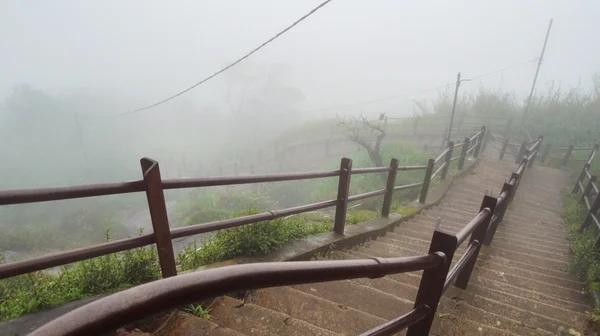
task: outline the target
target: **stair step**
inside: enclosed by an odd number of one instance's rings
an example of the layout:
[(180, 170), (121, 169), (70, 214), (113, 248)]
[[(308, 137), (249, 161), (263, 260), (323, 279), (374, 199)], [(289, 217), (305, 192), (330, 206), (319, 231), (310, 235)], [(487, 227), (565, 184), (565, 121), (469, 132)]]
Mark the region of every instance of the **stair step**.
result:
[(249, 303), (247, 304), (227, 296), (217, 298), (213, 306), (212, 314), (214, 322), (221, 326), (229, 328), (247, 335), (269, 335), (276, 336), (280, 335), (295, 336), (334, 336), (339, 334), (316, 326), (283, 313), (275, 311)]
[(222, 327), (208, 320), (179, 311), (172, 314), (160, 328), (151, 335), (156, 336), (202, 336), (206, 335), (225, 336), (243, 336), (243, 334), (228, 328)]
[(438, 313), (438, 323), (433, 325), (431, 332), (431, 335), (436, 336), (461, 336), (472, 335), (495, 336), (518, 336), (516, 334), (490, 326), (478, 323), (474, 321), (453, 315), (449, 313)]
[(386, 320), (363, 311), (352, 308), (345, 305), (327, 300), (305, 292), (294, 289), (290, 287), (279, 287), (267, 289), (259, 290), (253, 293), (248, 301), (265, 308), (282, 313), (324, 329), (334, 332), (347, 335), (357, 335), (373, 328), (386, 322)]
[(504, 315), (488, 311), (471, 305), (466, 301), (456, 296), (451, 298), (443, 297), (439, 308), (440, 314), (447, 313), (458, 316), (463, 320), (466, 319), (479, 322), (478, 323), (524, 336), (529, 336), (550, 335), (554, 336), (557, 334), (535, 327), (537, 326), (526, 326), (523, 322), (509, 318)]

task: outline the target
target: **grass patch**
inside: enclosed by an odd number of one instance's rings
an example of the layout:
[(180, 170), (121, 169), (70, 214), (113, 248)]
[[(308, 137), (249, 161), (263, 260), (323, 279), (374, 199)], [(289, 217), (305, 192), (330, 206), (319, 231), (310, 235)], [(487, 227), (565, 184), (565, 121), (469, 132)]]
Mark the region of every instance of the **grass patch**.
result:
[(54, 274), (47, 271), (40, 271), (6, 279), (0, 281), (0, 321), (10, 320), (23, 314), (54, 307), (76, 300), (103, 293), (112, 292), (158, 279), (160, 275), (160, 269), (156, 249), (152, 246), (125, 251), (121, 253), (108, 255), (76, 263), (61, 268), (60, 274)]
[(346, 217), (346, 223), (349, 224), (356, 224), (368, 221), (369, 220), (379, 217), (380, 213), (381, 212), (369, 210), (351, 210), (347, 212)]
[[(324, 217), (298, 215), (255, 223), (231, 229), (218, 231), (211, 237), (199, 242), (195, 242), (187, 246), (177, 257), (178, 264), (181, 270), (192, 270), (201, 266), (222, 261), (241, 256), (248, 256), (265, 255), (282, 247), (286, 242), (319, 233), (332, 231), (332, 221)], [(256, 209), (251, 208), (245, 211), (235, 214), (234, 217), (259, 213)]]

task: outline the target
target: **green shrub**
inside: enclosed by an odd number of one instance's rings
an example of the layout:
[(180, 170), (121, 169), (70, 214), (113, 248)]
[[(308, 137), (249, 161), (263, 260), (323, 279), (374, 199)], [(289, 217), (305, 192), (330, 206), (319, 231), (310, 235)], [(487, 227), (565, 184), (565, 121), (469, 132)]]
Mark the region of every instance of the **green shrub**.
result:
[(351, 210), (347, 212), (346, 218), (346, 222), (350, 224), (356, 224), (368, 221), (369, 220), (376, 218), (379, 216), (379, 212), (368, 210)]
[[(185, 247), (183, 251), (178, 254), (177, 260), (182, 270), (194, 269), (204, 265), (218, 262), (240, 256), (264, 255), (274, 251), (283, 246), (286, 242), (322, 232), (326, 232), (332, 229), (331, 221), (323, 217), (317, 219), (304, 216), (292, 216), (287, 218), (280, 218), (256, 223), (227, 230), (218, 231), (211, 237), (204, 240), (199, 244), (195, 242)], [(236, 214), (236, 216), (251, 215), (259, 212), (251, 207), (249, 210)]]

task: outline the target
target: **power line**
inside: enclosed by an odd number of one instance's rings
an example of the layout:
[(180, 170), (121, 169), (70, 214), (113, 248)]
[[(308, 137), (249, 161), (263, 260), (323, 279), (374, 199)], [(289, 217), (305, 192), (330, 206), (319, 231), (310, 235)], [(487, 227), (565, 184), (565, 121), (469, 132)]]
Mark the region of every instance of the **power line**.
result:
[[(418, 91), (405, 93), (400, 94), (386, 97), (363, 101), (353, 103), (322, 108), (312, 110), (302, 111), (301, 114), (307, 114), (344, 108), (357, 106), (369, 104), (404, 97), (409, 97), (418, 94), (433, 91), (440, 89), (447, 88), (455, 84), (453, 83), (449, 83), (441, 85)], [(490, 72), (478, 75), (470, 78), (472, 80), (478, 79), (524, 65), (538, 61), (537, 57), (527, 61), (516, 63), (500, 69)]]
[(188, 88), (173, 95), (156, 103), (134, 110), (118, 114), (115, 116), (119, 116), (137, 113), (157, 106), (167, 102), (180, 96), (195, 88), (222, 73), (241, 62), (279, 37), (297, 25), (301, 22), (332, 1), (333, 0), (326, 0), (290, 25), (269, 39), (234, 62), (202, 80), (189, 87)]

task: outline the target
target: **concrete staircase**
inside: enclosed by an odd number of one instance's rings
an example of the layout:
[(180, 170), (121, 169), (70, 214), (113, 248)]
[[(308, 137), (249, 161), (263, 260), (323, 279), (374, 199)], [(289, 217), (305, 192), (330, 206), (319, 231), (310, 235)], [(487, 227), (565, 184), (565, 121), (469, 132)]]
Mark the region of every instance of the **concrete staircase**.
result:
[[(586, 296), (581, 292), (584, 284), (568, 273), (569, 246), (560, 216), (562, 187), (566, 185), (565, 172), (536, 166), (526, 175), (513, 202), (497, 232), (492, 246), (483, 248), (466, 292), (451, 286), (442, 299), (431, 335), (571, 335), (573, 331), (590, 334), (585, 313), (589, 308)], [(227, 296), (218, 298), (211, 306), (211, 322), (180, 313), (170, 319), (155, 335), (357, 335), (409, 311), (413, 307), (422, 271), (389, 276), (378, 279), (362, 279), (274, 288), (255, 291), (242, 300)], [(454, 234), (476, 215), (485, 192), (497, 196), (503, 183), (514, 169), (516, 165), (494, 159), (482, 160), (474, 172), (456, 183), (447, 194), (441, 204), (405, 222), (384, 236), (349, 250), (337, 250), (322, 258), (345, 259), (422, 255), (427, 252), (437, 217), (442, 217), (441, 229)], [(466, 242), (457, 252), (454, 259), (458, 259), (467, 246)]]

